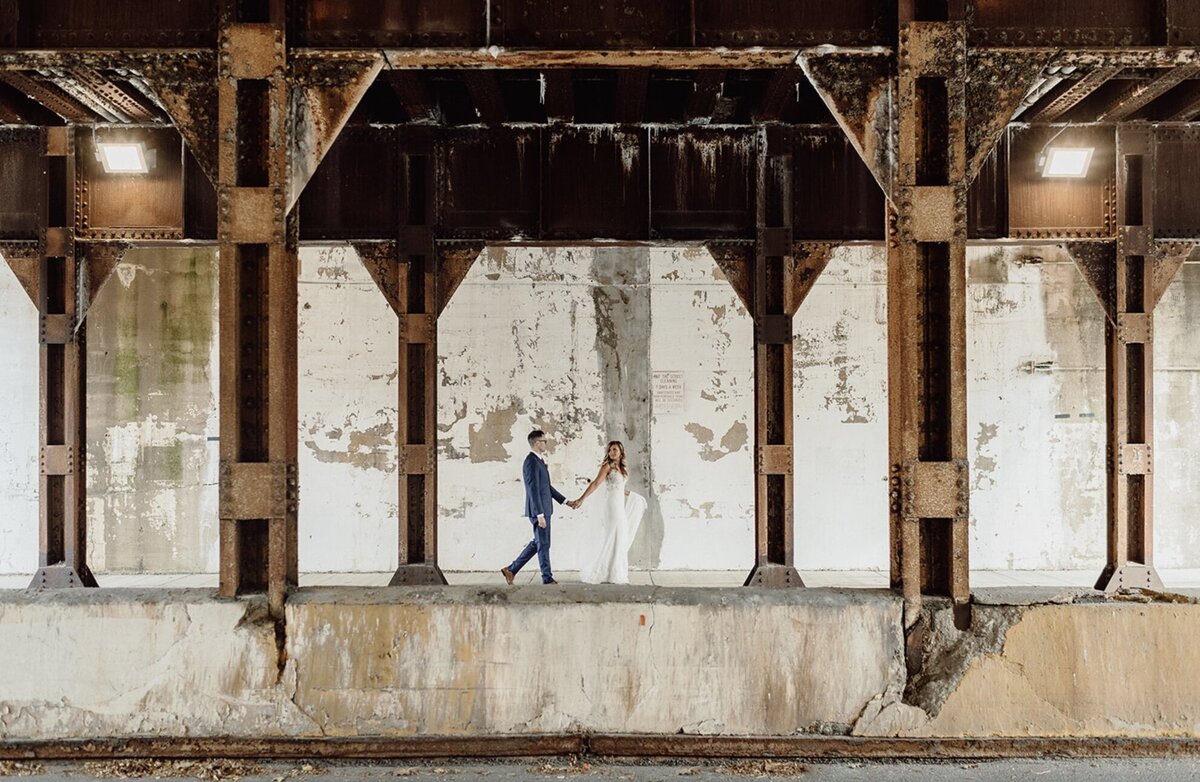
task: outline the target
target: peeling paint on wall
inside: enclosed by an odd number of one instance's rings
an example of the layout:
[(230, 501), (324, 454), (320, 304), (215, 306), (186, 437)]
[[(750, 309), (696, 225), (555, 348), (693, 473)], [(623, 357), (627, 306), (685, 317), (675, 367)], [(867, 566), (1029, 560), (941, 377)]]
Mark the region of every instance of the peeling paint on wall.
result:
[[(443, 521), (439, 542), (441, 562), (447, 568), (491, 569), (497, 557), (509, 557), (528, 539), (528, 522), (522, 519), (520, 464), (526, 452), (525, 435), (533, 427), (544, 429), (553, 443), (549, 457), (552, 480), (568, 497), (578, 496), (596, 472), (608, 439), (622, 439), (630, 461), (630, 488), (646, 496), (650, 505), (630, 553), (634, 567), (695, 568), (748, 567), (752, 553), (752, 482), (737, 475), (749, 476), (750, 321), (727, 282), (711, 273), (715, 262), (700, 248), (598, 247), (511, 247), (486, 250), (441, 317), (439, 329), (440, 377), (439, 417), (441, 426), (439, 490)], [(590, 500), (578, 514), (563, 508), (554, 517), (554, 564), (560, 570), (576, 569), (595, 546), (598, 503)], [(703, 461), (685, 427), (693, 418), (722, 433), (733, 473)], [(683, 373), (686, 392), (679, 410), (656, 410), (650, 380), (658, 369)]]
[(215, 248), (145, 248), (131, 250), (117, 268), (116, 283), (104, 285), (88, 313), (88, 463), (89, 560), (95, 572), (212, 572), (217, 566), (216, 472), (217, 468), (217, 269)]
[(6, 401), (0, 405), (0, 573), (34, 573), (38, 564), (38, 492), (39, 488), (38, 443), (38, 382), (39, 352), (38, 337), (39, 321), (36, 308), (0, 253), (0, 328), (6, 337), (4, 347), (0, 352), (0, 398)]

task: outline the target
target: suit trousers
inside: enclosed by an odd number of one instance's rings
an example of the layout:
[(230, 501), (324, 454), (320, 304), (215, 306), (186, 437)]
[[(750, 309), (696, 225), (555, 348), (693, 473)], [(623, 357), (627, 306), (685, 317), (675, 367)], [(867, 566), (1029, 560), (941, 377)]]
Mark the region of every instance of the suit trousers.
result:
[(553, 580), (550, 558), (551, 532), (551, 519), (547, 519), (545, 528), (539, 527), (536, 518), (530, 518), (533, 528), (533, 539), (524, 548), (508, 568), (513, 574), (517, 573), (536, 553), (543, 583), (548, 583)]

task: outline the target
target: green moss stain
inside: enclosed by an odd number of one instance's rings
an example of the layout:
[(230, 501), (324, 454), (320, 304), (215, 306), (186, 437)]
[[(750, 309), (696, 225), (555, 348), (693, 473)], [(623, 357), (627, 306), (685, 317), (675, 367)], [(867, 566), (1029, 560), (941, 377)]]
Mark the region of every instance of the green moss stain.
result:
[(210, 258), (198, 257), (197, 251), (192, 251), (183, 262), (184, 270), (176, 273), (176, 285), (170, 297), (160, 302), (160, 322), (161, 348), (159, 352), (160, 368), (160, 382), (164, 384), (178, 384), (187, 381), (194, 370), (202, 368), (208, 361), (209, 348), (213, 337), (212, 317), (213, 305), (212, 264)]

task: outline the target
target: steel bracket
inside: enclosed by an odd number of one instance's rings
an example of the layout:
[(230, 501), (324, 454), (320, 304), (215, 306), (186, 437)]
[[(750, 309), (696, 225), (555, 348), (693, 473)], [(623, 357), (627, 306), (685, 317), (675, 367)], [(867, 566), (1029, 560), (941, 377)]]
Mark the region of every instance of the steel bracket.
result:
[(434, 317), (428, 314), (400, 313), (399, 320), (400, 342), (410, 344), (430, 344), (434, 341), (435, 330)]
[(792, 316), (779, 314), (762, 315), (754, 319), (756, 340), (760, 344), (790, 344), (792, 340)]
[(431, 474), (435, 471), (436, 463), (436, 457), (434, 448), (427, 445), (401, 445), (401, 459), (400, 470), (402, 474)]
[(1147, 343), (1151, 341), (1152, 335), (1152, 314), (1140, 312), (1118, 312), (1117, 317), (1117, 335), (1120, 342), (1127, 344)]
[(222, 186), (219, 190), (219, 207), (222, 217), (228, 218), (228, 222), (224, 222), (219, 241), (240, 244), (266, 244), (283, 241), (284, 193), (281, 187), (244, 187)]
[(296, 513), (298, 498), (298, 478), (296, 465), (282, 462), (221, 462), (220, 469), (219, 516), (225, 519), (260, 519), (283, 518)]
[(1152, 473), (1152, 446), (1148, 444), (1136, 443), (1127, 443), (1121, 445), (1118, 455), (1118, 472), (1123, 475), (1148, 475)]
[(40, 450), (39, 462), (40, 474), (44, 476), (66, 476), (75, 474), (74, 448), (70, 445), (43, 445)]
[(794, 456), (792, 445), (762, 445), (757, 447), (756, 456), (756, 471), (763, 475), (791, 475), (793, 471)]
[(40, 344), (46, 345), (51, 344), (67, 344), (75, 340), (75, 320), (73, 316), (64, 314), (40, 315), (39, 340)]
[(900, 477), (901, 515), (905, 520), (912, 521), (924, 518), (946, 518), (960, 520), (968, 519), (969, 512), (969, 477), (967, 459), (935, 462), (912, 459), (903, 464)]

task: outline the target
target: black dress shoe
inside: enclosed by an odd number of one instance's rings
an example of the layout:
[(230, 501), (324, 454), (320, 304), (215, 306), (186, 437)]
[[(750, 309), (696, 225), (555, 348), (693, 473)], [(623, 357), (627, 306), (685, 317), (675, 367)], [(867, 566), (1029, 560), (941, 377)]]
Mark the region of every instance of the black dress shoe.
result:
[(556, 580), (552, 579), (551, 580), (544, 582), (544, 584), (549, 585), (555, 585), (559, 583)]
[(500, 571), (504, 577), (508, 585), (512, 585), (514, 581), (514, 574), (506, 567)]

